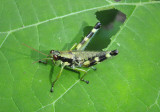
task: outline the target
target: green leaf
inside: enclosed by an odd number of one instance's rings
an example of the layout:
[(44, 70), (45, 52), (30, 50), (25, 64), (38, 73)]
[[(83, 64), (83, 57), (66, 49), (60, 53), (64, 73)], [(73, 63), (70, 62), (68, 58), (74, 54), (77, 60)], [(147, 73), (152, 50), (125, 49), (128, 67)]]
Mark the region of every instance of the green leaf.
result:
[[(159, 48), (160, 38), (160, 12), (160, 1), (142, 0), (91, 0), (10, 0), (1, 0), (0, 7), (0, 89), (0, 112), (49, 112), (53, 111), (64, 112), (62, 111), (69, 112), (73, 111), (82, 112), (125, 112), (156, 112), (160, 111), (160, 62), (159, 58), (160, 54)], [(97, 44), (93, 42), (95, 47), (88, 47), (88, 49), (96, 49), (98, 45), (100, 49), (109, 50), (119, 49), (119, 54), (115, 57), (97, 65), (97, 71), (90, 70), (85, 78), (91, 82), (88, 85), (79, 81), (78, 74), (68, 70), (64, 70), (60, 78), (55, 85), (55, 89), (54, 93), (50, 93), (51, 83), (55, 78), (60, 69), (59, 67), (54, 67), (49, 64), (45, 65), (37, 63), (33, 64), (31, 63), (46, 57), (22, 45), (24, 43), (40, 51), (48, 54), (50, 50), (67, 50), (75, 43), (80, 41), (97, 21), (105, 20), (105, 11), (107, 11), (108, 17), (111, 20), (115, 10), (119, 10), (126, 15), (126, 19), (124, 23), (114, 23), (112, 31), (103, 28), (98, 32), (95, 38), (99, 36), (102, 40), (97, 40)], [(98, 12), (103, 12), (99, 17)], [(101, 43), (104, 38), (103, 45), (102, 47)]]

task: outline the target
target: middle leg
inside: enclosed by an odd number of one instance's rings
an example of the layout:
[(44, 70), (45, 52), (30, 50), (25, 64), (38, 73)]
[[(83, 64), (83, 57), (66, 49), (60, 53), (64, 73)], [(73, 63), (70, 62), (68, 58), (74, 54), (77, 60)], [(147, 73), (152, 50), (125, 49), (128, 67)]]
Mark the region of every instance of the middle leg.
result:
[(80, 76), (80, 80), (88, 84), (89, 84), (89, 81), (84, 79), (84, 78), (87, 74), (87, 72), (91, 69), (86, 70), (78, 68), (70, 68), (76, 71), (84, 73), (83, 74), (81, 78)]

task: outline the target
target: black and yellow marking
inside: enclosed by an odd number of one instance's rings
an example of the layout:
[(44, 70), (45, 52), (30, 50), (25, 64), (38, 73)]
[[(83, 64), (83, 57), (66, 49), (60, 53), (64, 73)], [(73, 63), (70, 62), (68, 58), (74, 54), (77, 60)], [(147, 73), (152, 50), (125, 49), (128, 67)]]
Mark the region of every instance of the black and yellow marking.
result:
[(118, 50), (113, 50), (113, 51), (102, 53), (98, 56), (93, 57), (88, 59), (88, 60), (83, 63), (84, 68), (85, 67), (89, 67), (97, 64), (105, 60), (106, 59), (111, 58), (109, 57), (116, 56), (118, 54)]
[(89, 42), (89, 41), (100, 28), (101, 27), (101, 23), (99, 22), (98, 21), (90, 33), (77, 45), (76, 50), (82, 50)]

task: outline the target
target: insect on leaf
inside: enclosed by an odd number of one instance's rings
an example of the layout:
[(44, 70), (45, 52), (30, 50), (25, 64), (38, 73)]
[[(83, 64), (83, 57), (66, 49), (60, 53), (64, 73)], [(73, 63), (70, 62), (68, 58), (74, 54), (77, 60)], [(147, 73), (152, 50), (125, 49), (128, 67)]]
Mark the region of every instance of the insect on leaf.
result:
[[(159, 24), (160, 16), (160, 1), (146, 0), (121, 0), (119, 1), (111, 0), (46, 0), (48, 1), (41, 0), (1, 0), (0, 7), (0, 111), (5, 112), (41, 112), (62, 111), (69, 112), (73, 111), (80, 112), (84, 111), (87, 112), (125, 112), (159, 112), (160, 96), (160, 74), (160, 63), (159, 58), (160, 54), (159, 50), (160, 36), (160, 22)], [(91, 83), (87, 85), (84, 83), (79, 81), (77, 73), (68, 70), (64, 70), (62, 75), (56, 84), (54, 94), (50, 93), (51, 82), (56, 76), (61, 67), (53, 66), (50, 64), (45, 65), (37, 63), (32, 65), (32, 63), (38, 60), (46, 57), (21, 45), (23, 43), (47, 54), (48, 54), (50, 50), (66, 50), (76, 43), (80, 42), (85, 35), (84, 28), (94, 26), (95, 23), (101, 19), (97, 17), (97, 12), (113, 10), (115, 9), (120, 11), (126, 15), (126, 19), (124, 23), (114, 23), (113, 28), (116, 32), (110, 36), (108, 29), (103, 27), (97, 34), (99, 38), (103, 35), (109, 38), (110, 42), (104, 39), (104, 44), (106, 41), (106, 46), (99, 47), (104, 50), (110, 50), (119, 49), (119, 55), (96, 66), (98, 71), (89, 71), (86, 77)], [(94, 45), (93, 51), (100, 44), (97, 39), (97, 45), (93, 41)], [(120, 28), (115, 26), (119, 24)]]

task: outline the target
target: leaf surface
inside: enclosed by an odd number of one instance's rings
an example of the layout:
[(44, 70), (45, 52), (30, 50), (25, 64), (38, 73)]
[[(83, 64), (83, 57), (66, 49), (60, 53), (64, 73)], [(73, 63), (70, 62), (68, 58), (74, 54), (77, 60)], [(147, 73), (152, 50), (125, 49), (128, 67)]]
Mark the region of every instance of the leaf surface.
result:
[[(0, 111), (17, 112), (41, 112), (60, 111), (95, 112), (101, 112), (105, 111), (114, 112), (156, 112), (160, 111), (160, 97), (159, 99), (160, 91), (160, 63), (159, 58), (160, 54), (159, 50), (160, 36), (159, 28), (160, 30), (160, 12), (160, 1), (138, 0), (123, 0), (118, 2), (111, 0), (110, 1), (104, 0), (46, 0), (48, 1), (40, 0), (1, 0), (0, 9), (0, 90)], [(98, 21), (96, 17), (96, 12), (109, 10), (111, 9), (118, 9), (126, 15), (126, 20), (115, 33), (111, 37), (110, 44), (105, 39), (106, 46), (102, 49), (109, 50), (119, 49), (119, 54), (115, 57), (97, 65), (97, 71), (90, 70), (85, 78), (91, 82), (87, 85), (84, 83), (79, 81), (78, 74), (68, 70), (64, 70), (61, 77), (56, 84), (54, 93), (50, 93), (51, 82), (56, 76), (60, 69), (59, 67), (54, 67), (49, 64), (45, 65), (37, 63), (33, 64), (31, 63), (46, 57), (22, 45), (24, 43), (40, 51), (48, 54), (49, 50), (67, 50), (75, 43), (80, 42), (86, 31), (83, 31), (89, 26), (93, 26)], [(98, 33), (106, 38), (110, 35), (106, 29), (107, 35), (104, 31), (105, 29), (101, 29)], [(96, 44), (93, 49), (96, 49)]]

